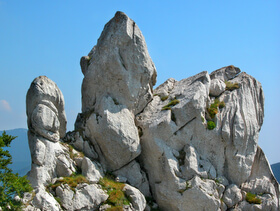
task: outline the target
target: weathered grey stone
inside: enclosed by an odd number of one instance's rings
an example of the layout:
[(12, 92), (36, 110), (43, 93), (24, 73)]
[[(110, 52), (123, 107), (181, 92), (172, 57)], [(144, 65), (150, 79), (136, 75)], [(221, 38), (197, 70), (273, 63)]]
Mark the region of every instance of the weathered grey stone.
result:
[(27, 93), (26, 100), (26, 109), (28, 121), (28, 127), (31, 133), (37, 134), (51, 141), (55, 142), (64, 137), (66, 129), (66, 117), (64, 109), (64, 99), (62, 94), (56, 84), (45, 76), (40, 76), (35, 78), (30, 87)]
[(102, 189), (98, 188), (98, 186), (94, 184), (89, 185), (85, 184), (83, 187), (79, 188), (76, 189), (75, 192), (70, 189), (68, 185), (58, 186), (60, 187), (56, 188), (56, 192), (57, 196), (61, 199), (61, 203), (63, 207), (67, 210), (71, 211), (78, 210), (96, 210), (99, 204), (100, 204), (105, 201), (108, 197), (108, 196)]
[[(279, 210), (279, 186), (262, 151), (257, 144), (258, 134), (262, 125), (264, 112), (264, 98), (261, 84), (252, 77), (240, 71), (238, 67), (228, 66), (210, 73), (204, 72), (180, 81), (169, 79), (152, 92), (156, 79), (156, 70), (147, 50), (144, 38), (136, 24), (123, 13), (117, 12), (115, 16), (105, 27), (97, 43), (87, 56), (81, 58), (80, 64), (84, 77), (82, 87), (82, 113), (78, 115), (75, 125), (75, 132), (68, 133), (65, 141), (84, 153), (84, 158), (72, 156), (79, 153), (71, 148), (71, 158), (66, 144), (62, 145), (58, 141), (65, 135), (66, 125), (63, 96), (55, 84), (46, 77), (39, 77), (33, 81), (27, 95), (27, 110), (29, 133), (29, 141), (32, 159), (32, 168), (28, 176), (35, 189), (35, 196), (26, 209), (31, 210), (97, 210), (104, 210), (110, 207), (102, 204), (108, 197), (97, 183), (104, 175), (104, 171), (111, 171), (119, 182), (127, 182), (133, 186), (125, 185), (124, 191), (132, 200), (132, 204), (123, 206), (123, 210), (145, 210), (146, 204), (144, 196), (153, 196), (162, 211), (208, 210)], [(66, 184), (61, 184), (55, 191), (45, 192), (45, 186), (56, 181), (58, 176), (70, 176), (76, 169), (81, 168), (83, 174), (92, 184), (81, 183), (73, 190)], [(246, 201), (246, 192), (256, 193), (261, 200), (262, 204), (251, 204)], [(210, 111), (214, 100), (225, 101), (225, 108), (217, 106), (214, 116)], [(232, 90), (226, 88), (226, 81), (239, 84)], [(216, 127), (211, 130), (207, 128), (208, 121), (213, 121)], [(58, 205), (53, 196), (61, 198), (62, 208)]]
[(129, 163), (129, 164), (114, 172), (112, 173), (118, 177), (123, 177), (127, 178), (127, 182), (131, 185), (135, 187), (140, 190), (143, 195), (144, 193), (144, 196), (151, 196), (148, 180), (146, 176), (145, 172), (142, 171), (139, 164), (135, 161), (133, 161)]
[(146, 201), (144, 195), (137, 189), (131, 186), (126, 184), (123, 189), (123, 190), (125, 193), (130, 199), (132, 204), (135, 211), (143, 211), (145, 209), (146, 205)]
[(82, 87), (82, 111), (84, 112), (90, 110), (96, 106), (103, 97), (109, 95), (120, 104), (124, 105), (135, 114), (140, 112), (152, 98), (152, 88), (156, 81), (156, 69), (149, 55), (143, 35), (133, 20), (132, 20), (122, 12), (117, 12), (114, 18), (107, 23), (100, 37), (96, 46), (92, 49), (87, 58), (82, 59), (83, 63), (88, 61), (88, 67), (86, 68), (82, 65), (84, 76)]
[(223, 200), (227, 206), (227, 208), (231, 208), (235, 205), (239, 203), (241, 200), (242, 202), (242, 197), (241, 190), (234, 184), (232, 184), (227, 187), (223, 196)]
[[(174, 201), (178, 202), (183, 200), (182, 196), (174, 194), (171, 190), (180, 190), (184, 180), (188, 180), (194, 176), (198, 175), (203, 178), (209, 178), (218, 180), (217, 177), (224, 178), (221, 183), (228, 186), (228, 182), (235, 183), (239, 186), (249, 178), (257, 149), (258, 132), (262, 124), (263, 118), (263, 93), (260, 84), (252, 77), (244, 73), (237, 75), (239, 68), (223, 68), (211, 74), (211, 81), (207, 72), (203, 72), (187, 79), (182, 80), (178, 82), (173, 80), (168, 81), (156, 89), (154, 93), (160, 95), (167, 93), (169, 94), (167, 100), (161, 99), (161, 96), (155, 96), (153, 100), (136, 119), (137, 126), (141, 128), (143, 135), (141, 138), (142, 153), (140, 158), (148, 173), (150, 185), (155, 196), (159, 204), (160, 208), (164, 207), (175, 210), (177, 205)], [(225, 79), (229, 80), (233, 78), (232, 83), (239, 83), (239, 88), (232, 91), (221, 92), (218, 99), (225, 102), (226, 106), (223, 108), (218, 108), (218, 112), (213, 119), (217, 127), (213, 130), (207, 130), (207, 123), (205, 120), (209, 121), (208, 110), (212, 102), (209, 98), (211, 83), (216, 77), (220, 81)], [(176, 105), (171, 105), (166, 110), (162, 109), (170, 102), (175, 102), (178, 100)], [(159, 189), (164, 190), (169, 190), (169, 193), (163, 191), (159, 195)]]
[(57, 211), (61, 210), (61, 208), (58, 202), (48, 193), (43, 189), (38, 189), (38, 192), (36, 192), (36, 195), (35, 195), (33, 200), (32, 203), (35, 207), (40, 209), (41, 210), (48, 210)]
[(89, 158), (85, 157), (84, 158), (82, 162), (82, 174), (88, 179), (90, 183), (97, 183), (104, 175), (102, 168), (99, 166), (98, 166), (96, 162), (90, 160)]
[(211, 79), (221, 79), (223, 81), (227, 81), (232, 79), (238, 75), (241, 71), (239, 68), (232, 65), (224, 67), (212, 72), (210, 75)]
[(224, 92), (226, 88), (226, 84), (224, 83), (225, 82), (219, 79), (213, 79), (212, 81), (211, 79), (210, 90), (210, 95), (217, 97), (218, 96), (223, 92)]
[(58, 177), (67, 177), (71, 175), (73, 175), (71, 174), (76, 171), (75, 170), (72, 159), (70, 162), (69, 157), (67, 160), (67, 157), (63, 154), (62, 154), (57, 157), (56, 170), (56, 172)]
[(139, 138), (138, 131), (135, 125), (134, 120), (134, 116), (128, 109), (121, 105), (116, 105), (111, 97), (108, 96), (103, 99), (101, 104), (102, 108), (98, 109), (103, 113), (92, 113), (86, 123), (86, 136), (90, 138), (90, 140), (95, 140), (98, 144), (102, 152), (101, 157), (105, 157), (107, 163), (103, 163), (108, 169), (113, 170), (119, 169), (128, 163), (139, 155), (141, 151)]
[(90, 145), (88, 141), (84, 141), (83, 147), (85, 156), (86, 156), (92, 159), (96, 159), (98, 158), (98, 154), (97, 153), (94, 149), (92, 145)]

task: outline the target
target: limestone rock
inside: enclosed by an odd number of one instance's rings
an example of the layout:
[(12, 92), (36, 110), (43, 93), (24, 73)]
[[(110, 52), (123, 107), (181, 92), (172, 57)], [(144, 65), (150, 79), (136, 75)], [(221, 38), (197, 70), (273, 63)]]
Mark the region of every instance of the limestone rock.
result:
[(84, 185), (76, 188), (78, 189), (75, 192), (70, 189), (68, 185), (66, 185), (62, 187), (61, 186), (56, 189), (56, 194), (61, 200), (62, 207), (70, 211), (79, 210), (96, 210), (99, 204), (100, 204), (105, 201), (108, 197), (108, 195), (102, 190), (98, 188), (96, 184), (93, 184), (89, 185)]
[[(105, 203), (109, 196), (104, 192), (98, 183), (107, 171), (116, 176), (116, 181), (128, 183), (123, 190), (131, 200), (131, 205), (123, 205), (123, 210), (144, 210), (159, 209), (164, 211), (209, 210), (279, 210), (280, 204), (279, 185), (272, 173), (269, 163), (257, 143), (264, 116), (264, 98), (261, 84), (251, 76), (231, 65), (209, 73), (205, 71), (180, 81), (169, 79), (153, 91), (153, 86), (156, 81), (156, 69), (148, 53), (144, 38), (134, 21), (121, 12), (117, 12), (114, 18), (107, 23), (97, 43), (87, 56), (82, 57), (80, 63), (84, 77), (82, 85), (82, 113), (78, 114), (74, 131), (66, 134), (66, 122), (63, 95), (54, 82), (44, 76), (38, 77), (33, 81), (27, 94), (28, 137), (32, 159), (32, 167), (28, 176), (34, 188), (34, 193), (21, 199), (27, 204), (25, 210), (107, 210), (113, 206)], [(82, 183), (72, 186), (66, 182), (74, 178), (80, 172), (88, 181), (83, 178)], [(261, 204), (255, 204), (246, 197), (251, 192), (261, 200)], [(144, 196), (151, 198), (147, 204)], [(61, 202), (61, 207), (57, 200)]]
[[(217, 178), (223, 178), (224, 184), (235, 183), (240, 187), (250, 176), (257, 149), (258, 133), (262, 124), (263, 118), (263, 93), (260, 83), (250, 76), (245, 73), (238, 74), (239, 68), (228, 67), (217, 70), (209, 76), (207, 72), (203, 72), (192, 77), (178, 81), (171, 79), (162, 84), (154, 91), (157, 96), (151, 101), (141, 114), (137, 115), (136, 122), (138, 127), (140, 127), (143, 134), (141, 138), (141, 142), (142, 152), (140, 157), (142, 162), (147, 170), (150, 185), (158, 203), (161, 208), (176, 210), (180, 210), (179, 205), (173, 202), (184, 201), (183, 197), (174, 193), (185, 183), (183, 182), (197, 175), (203, 178), (209, 178), (214, 180)], [(238, 88), (231, 91), (222, 91), (217, 99), (226, 103), (224, 108), (217, 108), (217, 114), (211, 119), (208, 108), (214, 103), (214, 99), (210, 97), (212, 81), (218, 81), (224, 83), (225, 79), (238, 84)], [(207, 121), (213, 120), (217, 126), (212, 130), (207, 129)], [(163, 98), (161, 97), (167, 93), (167, 97)], [(159, 190), (169, 190), (169, 192)]]
[(227, 81), (232, 79), (236, 77), (241, 71), (239, 68), (232, 65), (228, 66), (227, 66), (219, 69), (215, 71), (210, 74), (211, 79), (221, 79), (223, 81)]
[(118, 170), (113, 172), (114, 175), (118, 177), (123, 177), (127, 179), (128, 180), (124, 182), (126, 182), (140, 190), (143, 195), (150, 198), (151, 194), (150, 192), (148, 180), (145, 172), (141, 170), (140, 164), (135, 161), (132, 161), (127, 165)]
[(33, 206), (42, 210), (50, 210), (57, 211), (61, 210), (61, 208), (58, 202), (48, 193), (42, 189), (39, 189), (39, 190), (36, 194), (32, 202)]
[(146, 201), (144, 195), (137, 189), (129, 185), (125, 185), (125, 188), (124, 186), (123, 190), (125, 193), (130, 199), (132, 204), (135, 211), (143, 211), (145, 209), (146, 205)]
[(92, 161), (88, 158), (84, 157), (84, 158), (82, 162), (82, 174), (88, 179), (90, 183), (97, 183), (104, 175), (102, 168), (98, 166), (96, 162)]
[[(91, 51), (88, 56), (81, 60), (84, 76), (82, 87), (82, 111), (84, 112), (96, 107), (104, 97), (109, 95), (119, 103), (119, 104), (124, 105), (135, 114), (140, 112), (152, 98), (152, 88), (156, 81), (156, 70), (148, 52), (144, 37), (135, 22), (122, 12), (117, 12), (114, 18), (109, 21), (105, 26), (96, 46)], [(87, 68), (86, 65), (83, 63), (87, 63)]]
[(223, 200), (227, 206), (229, 208), (233, 207), (235, 205), (241, 201), (242, 201), (242, 197), (241, 190), (234, 184), (230, 184), (232, 185), (229, 185), (225, 191), (224, 195), (223, 196)]
[(27, 121), (30, 132), (37, 134), (51, 141), (56, 142), (60, 139), (64, 137), (66, 130), (66, 117), (64, 109), (64, 100), (63, 96), (61, 92), (55, 83), (45, 76), (40, 76), (35, 78), (30, 87), (27, 93), (26, 100), (26, 111), (28, 119)]
[[(141, 151), (140, 142), (138, 132), (134, 122), (134, 116), (127, 108), (122, 105), (116, 105), (111, 97), (104, 97), (102, 104), (102, 108), (98, 109), (103, 111), (102, 112), (96, 113), (92, 113), (86, 123), (86, 134), (89, 139), (96, 141), (102, 152), (100, 156), (105, 157), (106, 162), (102, 164), (104, 164), (108, 169), (113, 170), (119, 169), (128, 163), (139, 155)], [(94, 142), (91, 143), (94, 145)]]
[(114, 18), (107, 23), (98, 41), (97, 45), (93, 47), (88, 56), (81, 59), (81, 66), (84, 77), (82, 87), (82, 108), (83, 114), (79, 115), (75, 125), (85, 130), (85, 134), (94, 146), (103, 165), (110, 170), (115, 170), (121, 168), (139, 155), (141, 151), (140, 142), (138, 132), (134, 122), (134, 115), (142, 111), (147, 104), (153, 99), (152, 88), (156, 81), (156, 70), (148, 52), (144, 37), (135, 22), (121, 12), (117, 12)]
[(212, 81), (211, 79), (210, 91), (210, 95), (217, 97), (218, 96), (225, 91), (226, 87), (226, 85), (222, 80), (218, 79), (213, 79)]

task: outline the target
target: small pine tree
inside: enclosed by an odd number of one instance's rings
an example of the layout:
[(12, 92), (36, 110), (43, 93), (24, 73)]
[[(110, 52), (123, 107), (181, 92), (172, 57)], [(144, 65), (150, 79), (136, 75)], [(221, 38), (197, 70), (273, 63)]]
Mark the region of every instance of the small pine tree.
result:
[(10, 147), (11, 141), (17, 138), (6, 134), (5, 130), (0, 137), (0, 207), (4, 210), (8, 210), (8, 206), (10, 211), (11, 210), (21, 210), (22, 202), (14, 199), (14, 196), (17, 195), (21, 198), (23, 197), (24, 192), (29, 192), (33, 189), (32, 188), (25, 176), (21, 177), (16, 173), (15, 175), (12, 171), (7, 165), (12, 164), (12, 157), (8, 150), (2, 149), (5, 147)]

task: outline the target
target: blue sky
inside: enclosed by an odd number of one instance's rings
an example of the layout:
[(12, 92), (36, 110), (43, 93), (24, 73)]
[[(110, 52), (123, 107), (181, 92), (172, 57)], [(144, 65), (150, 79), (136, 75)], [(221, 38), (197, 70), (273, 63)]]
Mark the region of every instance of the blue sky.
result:
[(212, 1), (208, 0), (186, 1), (162, 1), (157, 0), (141, 1), (121, 0), (117, 1), (69, 0), (51, 0), (47, 1), (29, 0), (0, 0), (0, 69), (1, 73), (0, 94), (0, 129), (26, 128), (25, 99), (26, 93), (33, 79), (40, 75), (46, 75), (56, 83), (62, 91), (65, 99), (65, 106), (68, 122), (68, 130), (72, 130), (77, 113), (81, 111), (81, 85), (83, 76), (79, 65), (80, 57), (87, 54), (96, 43), (104, 26), (114, 15), (116, 11), (123, 11), (136, 22), (145, 37), (149, 52), (157, 68), (158, 73), (157, 86), (172, 77), (178, 80), (191, 76), (205, 70), (211, 72), (223, 66), (234, 65), (253, 76), (262, 83), (265, 96), (265, 117), (260, 136), (259, 143), (271, 163), (280, 162), (280, 138), (276, 131), (280, 131), (279, 119), (280, 91), (278, 83), (280, 78), (280, 52), (280, 0), (258, 0)]

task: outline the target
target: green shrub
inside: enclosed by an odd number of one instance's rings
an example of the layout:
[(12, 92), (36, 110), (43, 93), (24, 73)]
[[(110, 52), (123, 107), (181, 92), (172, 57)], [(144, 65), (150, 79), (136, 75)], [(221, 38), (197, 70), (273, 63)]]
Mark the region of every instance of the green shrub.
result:
[(171, 100), (168, 104), (162, 107), (162, 110), (171, 110), (171, 106), (172, 107), (178, 104), (180, 101), (175, 98), (176, 99)]
[(207, 127), (209, 130), (213, 130), (216, 126), (215, 122), (211, 121), (208, 121), (207, 123)]
[(223, 100), (221, 103), (220, 101), (219, 108), (224, 108), (225, 106), (225, 102)]
[(207, 110), (209, 114), (209, 116), (213, 119), (218, 112), (218, 108), (222, 108), (225, 107), (225, 104), (223, 100), (221, 103), (217, 97), (214, 101), (215, 102), (211, 104), (209, 109), (208, 107)]
[(216, 108), (208, 108), (207, 110), (211, 118), (213, 119), (218, 112), (218, 109)]
[(234, 89), (238, 89), (239, 88), (239, 84), (237, 83), (233, 83), (229, 81), (225, 81), (226, 86), (226, 90), (233, 91)]
[(257, 197), (256, 196), (256, 195), (249, 192), (246, 194), (246, 201), (250, 203), (251, 204), (261, 204), (261, 199)]
[(168, 96), (162, 96), (161, 99), (161, 101), (164, 101), (168, 99)]

